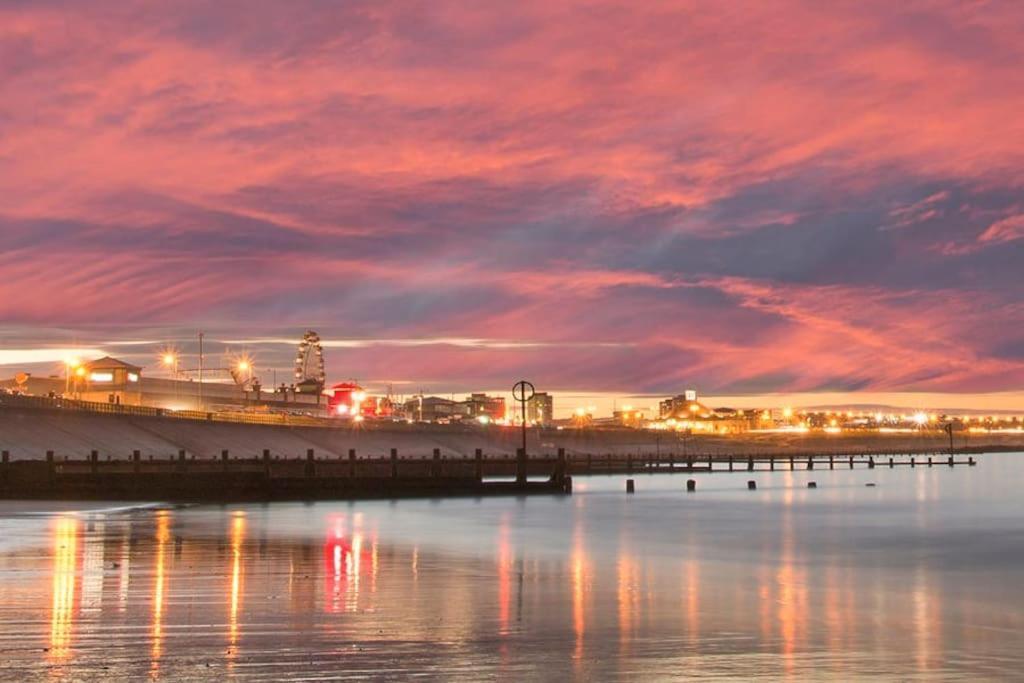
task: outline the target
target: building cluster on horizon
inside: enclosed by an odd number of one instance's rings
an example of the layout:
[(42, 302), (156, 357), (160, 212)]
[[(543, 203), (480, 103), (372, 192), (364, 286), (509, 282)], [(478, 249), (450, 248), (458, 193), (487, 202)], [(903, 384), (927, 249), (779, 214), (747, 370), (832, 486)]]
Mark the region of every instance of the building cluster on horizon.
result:
[[(281, 412), (361, 421), (369, 419), (442, 424), (518, 425), (524, 423), (520, 403), (477, 391), (461, 399), (421, 394), (402, 400), (388, 396), (371, 396), (355, 382), (344, 382), (312, 391), (303, 383), (264, 389), (249, 367), (232, 369), (230, 381), (198, 381), (177, 373), (171, 378), (145, 376), (141, 367), (109, 356), (86, 362), (69, 361), (62, 376), (37, 377), (25, 372), (0, 382), (0, 392), (66, 398), (117, 405), (154, 407), (173, 410)], [(851, 431), (908, 432), (951, 425), (957, 430), (976, 431), (1023, 430), (1021, 417), (1003, 418), (967, 415), (956, 416), (924, 412), (902, 413), (861, 411), (803, 410), (788, 408), (742, 409), (708, 406), (692, 388), (658, 402), (656, 417), (647, 410), (627, 405), (613, 409), (611, 417), (596, 417), (596, 407), (577, 408), (568, 419), (554, 419), (554, 395), (539, 391), (526, 402), (526, 425), (564, 429), (600, 428), (607, 429), (647, 429), (689, 433), (726, 435), (750, 432), (810, 432), (838, 433)]]

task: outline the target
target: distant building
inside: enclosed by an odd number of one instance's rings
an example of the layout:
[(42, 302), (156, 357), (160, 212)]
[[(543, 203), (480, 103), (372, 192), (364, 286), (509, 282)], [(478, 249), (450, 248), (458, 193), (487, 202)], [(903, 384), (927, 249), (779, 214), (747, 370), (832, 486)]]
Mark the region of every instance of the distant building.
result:
[(505, 418), (506, 414), (506, 405), (504, 397), (492, 397), (482, 393), (472, 393), (469, 398), (462, 402), (465, 411), (465, 415), (474, 419), (485, 417), (489, 420), (500, 420)]
[(447, 422), (460, 419), (465, 415), (465, 407), (457, 402), (452, 400), (434, 396), (418, 396), (404, 402), (403, 409), (406, 419), (421, 422)]
[(547, 426), (552, 424), (554, 420), (553, 402), (553, 398), (548, 392), (537, 392), (527, 403), (527, 421), (542, 426)]
[(712, 411), (699, 402), (696, 390), (690, 389), (681, 394), (659, 402), (659, 415), (662, 420), (671, 419), (681, 419), (710, 414)]
[(142, 405), (141, 378), (142, 368), (108, 356), (82, 364), (71, 377), (73, 395), (81, 400), (126, 405)]

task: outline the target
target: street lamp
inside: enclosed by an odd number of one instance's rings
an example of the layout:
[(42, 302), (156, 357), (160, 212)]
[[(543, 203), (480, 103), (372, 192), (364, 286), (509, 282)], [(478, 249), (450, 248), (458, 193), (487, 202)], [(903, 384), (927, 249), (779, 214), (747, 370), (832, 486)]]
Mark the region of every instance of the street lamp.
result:
[(72, 373), (78, 374), (77, 371), (82, 368), (81, 362), (77, 358), (72, 357), (65, 359), (65, 377), (66, 381), (65, 390), (65, 394), (70, 393), (70, 385)]

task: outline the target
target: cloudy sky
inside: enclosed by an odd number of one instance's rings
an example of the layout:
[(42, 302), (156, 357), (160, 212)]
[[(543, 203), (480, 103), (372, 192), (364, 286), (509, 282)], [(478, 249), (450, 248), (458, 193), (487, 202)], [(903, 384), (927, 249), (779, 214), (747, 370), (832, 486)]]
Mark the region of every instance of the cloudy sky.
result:
[(289, 366), (294, 341), (309, 327), (327, 338), (330, 375), (427, 384), (438, 391), (503, 386), (524, 375), (540, 386), (586, 391), (667, 393), (691, 384), (718, 395), (775, 392), (1005, 392), (1024, 386), (1024, 4), (1014, 1), (703, 2), (531, 1), (483, 3), (440, 0), (171, 2), (0, 0), (0, 363), (22, 364), (41, 346), (79, 347), (147, 360), (169, 340), (190, 353), (193, 332), (203, 328), (214, 345), (249, 349), (264, 368)]

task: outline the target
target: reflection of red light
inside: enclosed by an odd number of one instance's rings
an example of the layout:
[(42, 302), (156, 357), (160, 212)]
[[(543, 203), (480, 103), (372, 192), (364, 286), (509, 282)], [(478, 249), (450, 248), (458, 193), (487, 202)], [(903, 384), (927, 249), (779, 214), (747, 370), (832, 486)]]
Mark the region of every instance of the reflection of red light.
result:
[(324, 591), (325, 611), (333, 613), (356, 610), (359, 591), (360, 574), (364, 571), (372, 570), (373, 562), (372, 551), (364, 546), (362, 534), (356, 529), (349, 537), (345, 532), (344, 519), (338, 516), (329, 529), (324, 544), (324, 573), (325, 587)]

